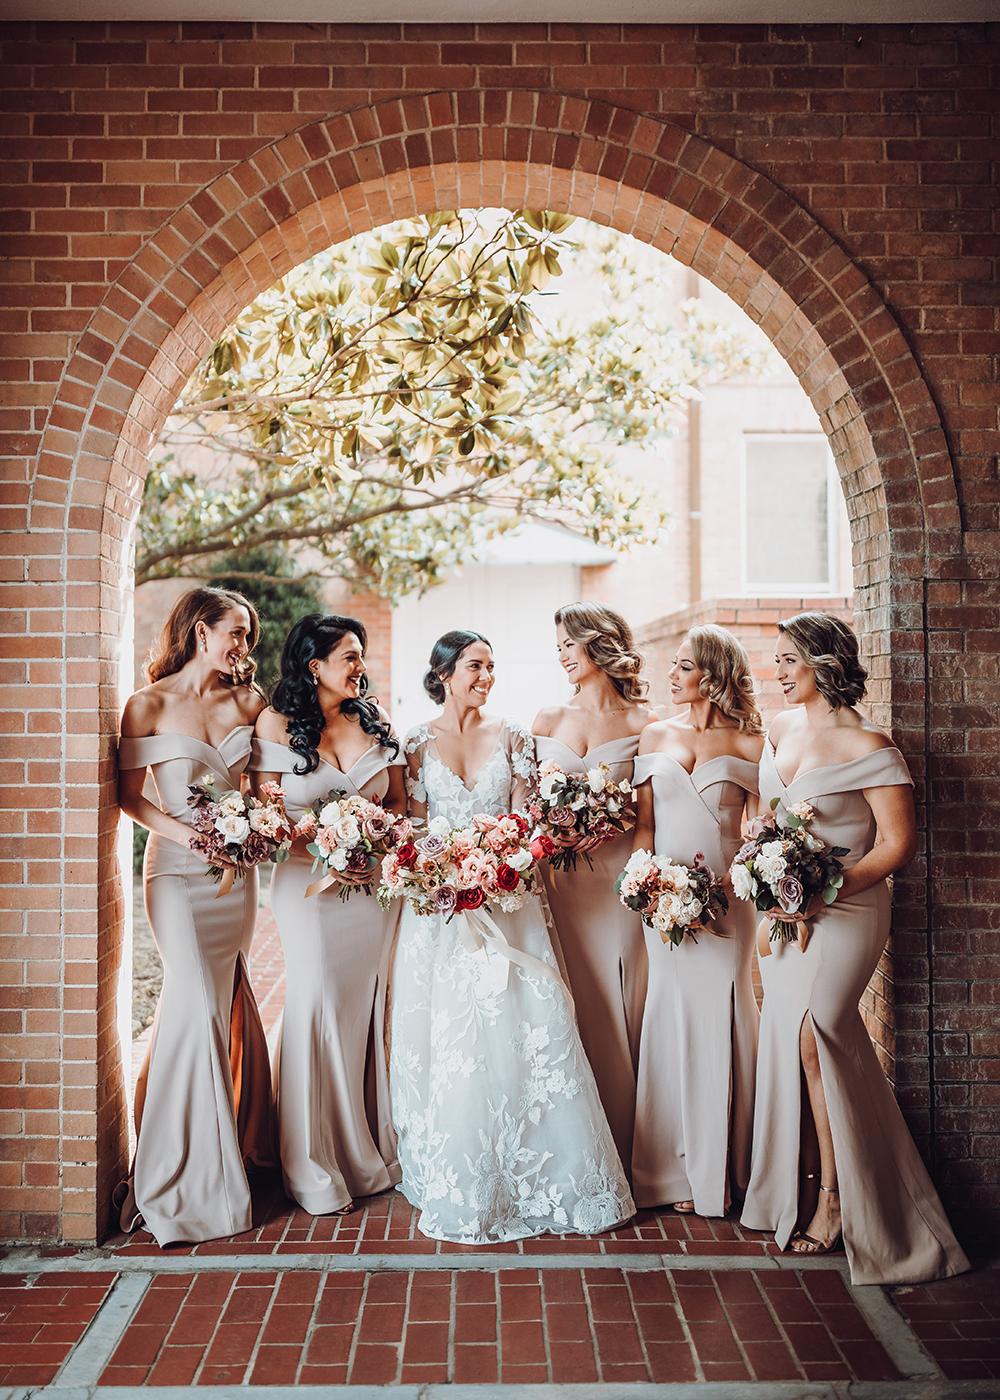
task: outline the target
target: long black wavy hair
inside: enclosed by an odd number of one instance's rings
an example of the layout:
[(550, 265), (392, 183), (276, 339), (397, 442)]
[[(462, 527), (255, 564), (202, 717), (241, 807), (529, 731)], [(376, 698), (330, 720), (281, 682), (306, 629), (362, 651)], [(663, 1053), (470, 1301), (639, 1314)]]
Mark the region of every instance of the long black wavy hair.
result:
[[(299, 619), (288, 634), (281, 656), (281, 676), (275, 688), (271, 704), (276, 711), (286, 717), (290, 748), (301, 756), (304, 766), (295, 766), (293, 771), (299, 776), (315, 771), (319, 764), (318, 744), (326, 725), (317, 696), (317, 688), (309, 664), (313, 659), (325, 660), (347, 634), (357, 635), (364, 653), (367, 649), (367, 631), (358, 619), (337, 615), (309, 614)], [(342, 701), (341, 714), (357, 718), (363, 733), (377, 737), (380, 746), (398, 755), (399, 743), (392, 735), (389, 725), (381, 718), (376, 703), (363, 697), (368, 683), (366, 674), (361, 681), (362, 698)]]

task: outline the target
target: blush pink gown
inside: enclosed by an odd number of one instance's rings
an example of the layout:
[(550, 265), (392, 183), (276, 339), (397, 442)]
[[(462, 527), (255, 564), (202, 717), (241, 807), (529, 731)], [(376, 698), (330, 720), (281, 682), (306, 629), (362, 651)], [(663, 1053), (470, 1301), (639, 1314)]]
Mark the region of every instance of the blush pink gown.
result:
[[(640, 1041), (632, 1188), (637, 1205), (649, 1207), (693, 1199), (699, 1216), (723, 1216), (730, 1202), (730, 1183), (741, 1198), (749, 1182), (755, 1072), (759, 1018), (752, 986), (752, 961), (755, 920), (751, 905), (731, 899), (729, 912), (711, 921), (726, 937), (704, 931), (674, 947), (663, 943), (657, 931), (645, 929), (649, 963), (648, 987)], [(651, 783), (654, 803), (655, 851), (689, 866), (698, 853), (716, 874), (725, 875), (741, 842), (741, 822), (748, 793), (757, 793), (757, 765), (735, 756), (721, 755), (697, 766), (692, 774), (667, 753), (652, 753), (635, 759), (635, 784)]]
[[(282, 1172), (286, 1193), (313, 1216), (333, 1212), (357, 1199), (387, 1190), (400, 1180), (391, 1118), (383, 1035), (389, 958), (399, 905), (384, 912), (375, 897), (356, 889), (345, 902), (339, 899), (337, 886), (306, 898), (305, 890), (324, 873), (312, 871), (312, 857), (295, 855), (274, 866), (270, 900), (284, 952), (286, 975), (285, 1003), (274, 1069)], [(383, 799), (387, 791), (391, 752), (375, 742), (345, 774), (321, 759), (316, 771), (300, 776), (292, 771), (301, 758), (285, 745), (255, 738), (250, 767), (279, 775), (289, 817), (296, 822), (307, 807), (331, 793)]]
[[(244, 1161), (271, 1169), (275, 1164), (274, 1128), (267, 1046), (246, 970), (257, 910), (258, 873), (236, 880), (230, 892), (221, 898), (205, 864), (178, 844), (152, 833), (147, 844), (144, 865), (144, 890), (147, 915), (165, 971), (148, 1054), (140, 1079), (136, 1113), (138, 1139), (134, 1165), (134, 1194), (145, 1224), (159, 1244), (206, 1241), (251, 1229), (251, 1202)], [(189, 825), (188, 785), (213, 775), (218, 793), (237, 788), (250, 752), (252, 727), (236, 727), (217, 748), (182, 734), (120, 739), (119, 768), (150, 769), (162, 810)]]
[[(590, 853), (591, 869), (581, 855), (574, 870), (556, 871), (545, 861), (541, 867), (557, 936), (557, 951), (573, 994), (581, 1036), (617, 1148), (627, 1171), (631, 1160), (636, 1101), (636, 1071), (646, 990), (647, 956), (640, 916), (622, 906), (613, 887), (631, 852), (632, 835), (630, 831)], [(631, 780), (640, 737), (636, 735), (613, 740), (594, 748), (583, 759), (560, 740), (535, 735), (537, 762), (554, 761), (567, 773), (582, 774), (603, 762), (609, 765), (612, 781)]]
[[(802, 1102), (799, 1038), (804, 1017), (809, 1016), (815, 1035), (836, 1157), (845, 1244), (853, 1284), (912, 1283), (951, 1276), (969, 1269), (882, 1069), (857, 1007), (889, 938), (891, 914), (889, 888), (884, 881), (855, 896), (835, 903), (816, 917), (805, 953), (795, 944), (772, 943), (772, 954), (759, 961), (764, 992), (758, 1067), (751, 1179), (741, 1222), (748, 1228), (775, 1232), (777, 1244), (784, 1249), (795, 1229), (798, 1211), (800, 1130)], [(809, 830), (828, 844), (850, 848), (843, 865), (850, 868), (872, 848), (876, 835), (875, 821), (863, 789), (912, 783), (904, 760), (897, 748), (883, 748), (846, 763), (801, 773), (787, 789), (777, 774), (772, 745), (767, 741), (760, 765), (760, 794), (765, 805), (777, 796), (779, 819), (791, 803), (808, 802), (816, 814)]]

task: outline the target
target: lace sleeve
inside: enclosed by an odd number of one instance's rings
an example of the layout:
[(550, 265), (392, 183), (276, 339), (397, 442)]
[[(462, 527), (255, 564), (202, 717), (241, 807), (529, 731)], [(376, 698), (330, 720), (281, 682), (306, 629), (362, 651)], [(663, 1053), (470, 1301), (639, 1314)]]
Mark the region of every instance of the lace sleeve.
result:
[(532, 734), (514, 721), (506, 720), (507, 742), (513, 780), (511, 799), (511, 810), (518, 810), (525, 806), (536, 789), (538, 779), (534, 740)]
[(412, 820), (426, 821), (427, 805), (427, 795), (424, 780), (423, 766), (427, 735), (422, 726), (407, 735), (403, 749), (406, 765), (406, 787), (408, 798), (408, 814)]

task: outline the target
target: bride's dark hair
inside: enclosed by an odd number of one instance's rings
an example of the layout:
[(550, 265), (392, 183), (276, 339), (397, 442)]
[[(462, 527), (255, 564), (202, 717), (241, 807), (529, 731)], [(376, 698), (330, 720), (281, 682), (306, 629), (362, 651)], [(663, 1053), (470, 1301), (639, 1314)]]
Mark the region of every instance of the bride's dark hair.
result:
[[(360, 640), (363, 654), (367, 648), (367, 633), (361, 622), (353, 618), (336, 615), (310, 614), (299, 619), (288, 634), (281, 656), (281, 676), (275, 688), (271, 704), (275, 711), (286, 717), (290, 748), (301, 756), (304, 766), (292, 769), (299, 776), (315, 771), (319, 763), (318, 745), (326, 724), (316, 693), (317, 687), (309, 666), (310, 661), (328, 657), (346, 635), (353, 634)], [(389, 725), (380, 716), (377, 704), (363, 697), (368, 684), (366, 674), (361, 681), (362, 698), (345, 700), (340, 705), (341, 714), (356, 717), (363, 732), (377, 737), (380, 746), (392, 751), (393, 757), (398, 755), (399, 743), (392, 735)]]

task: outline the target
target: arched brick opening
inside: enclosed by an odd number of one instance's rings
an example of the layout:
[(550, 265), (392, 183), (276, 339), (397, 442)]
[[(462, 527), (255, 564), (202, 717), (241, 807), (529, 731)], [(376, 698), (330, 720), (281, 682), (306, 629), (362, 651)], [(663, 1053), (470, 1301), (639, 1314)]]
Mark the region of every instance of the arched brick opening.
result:
[[(397, 100), (316, 124), (274, 143), (208, 186), (158, 231), (110, 288), (65, 369), (32, 481), (29, 516), (36, 555), (51, 541), (52, 577), (66, 579), (69, 631), (76, 607), (97, 616), (98, 655), (82, 652), (68, 692), (63, 770), (79, 820), (64, 824), (64, 920), (84, 914), (77, 939), (66, 938), (63, 982), (87, 1017), (79, 1052), (91, 1044), (98, 1069), (89, 1112), (75, 1117), (73, 1161), (80, 1169), (76, 1208), (61, 1213), (65, 1238), (91, 1239), (103, 1229), (108, 1192), (123, 1164), (126, 1135), (124, 1084), (116, 1040), (114, 995), (121, 950), (113, 755), (118, 703), (118, 654), (133, 535), (149, 453), (180, 387), (212, 342), (255, 294), (313, 253), (369, 227), (431, 209), (485, 205), (553, 208), (612, 225), (678, 258), (732, 296), (764, 329), (809, 392), (837, 460), (852, 520), (857, 612), (873, 677), (872, 696), (879, 721), (892, 725), (920, 783), (925, 755), (923, 582), (929, 557), (957, 552), (959, 515), (953, 470), (937, 411), (903, 334), (862, 271), (801, 206), (761, 174), (678, 127), (595, 102), (545, 93), (462, 93)], [(897, 909), (907, 928), (920, 928), (927, 892), (920, 860), (897, 886)], [(891, 996), (885, 980), (875, 985), (873, 1007), (887, 1055), (893, 1052)], [(917, 1057), (902, 1096), (913, 1108), (927, 1107)]]

